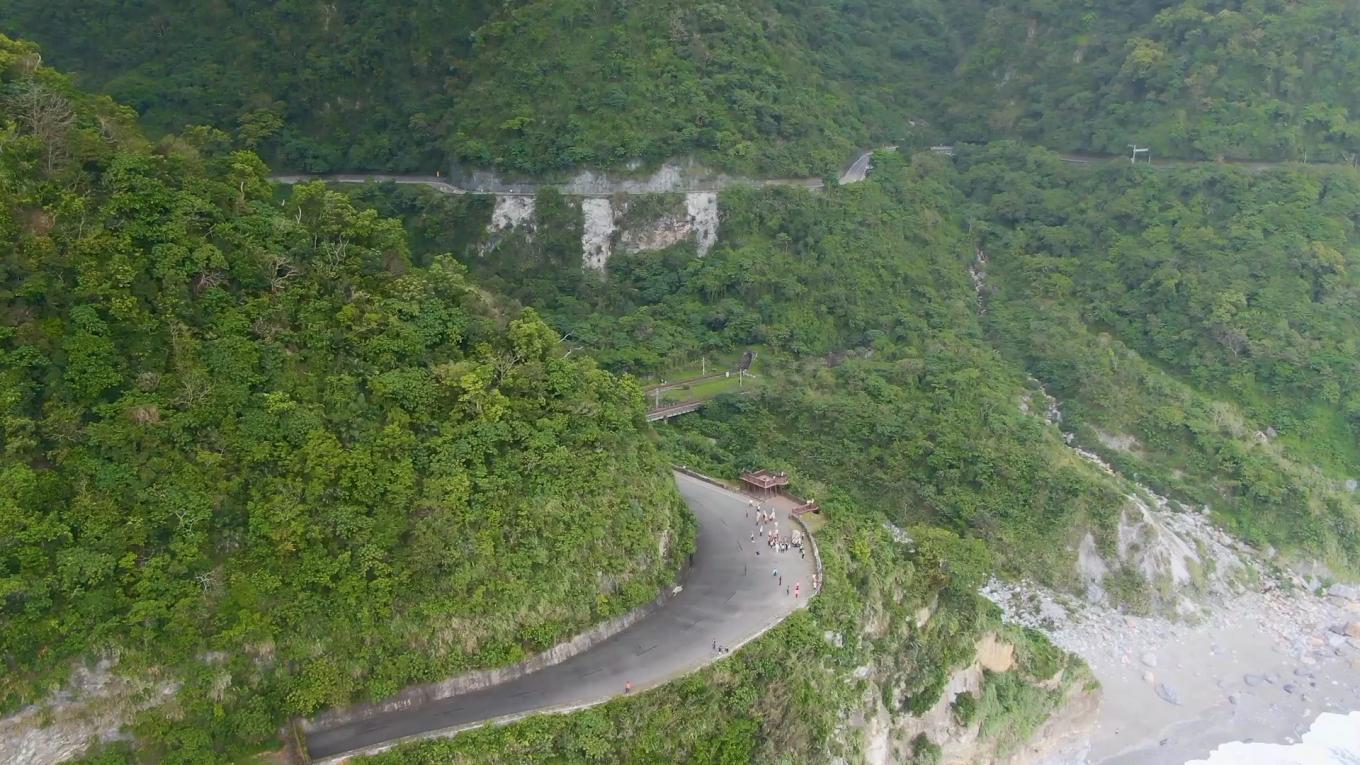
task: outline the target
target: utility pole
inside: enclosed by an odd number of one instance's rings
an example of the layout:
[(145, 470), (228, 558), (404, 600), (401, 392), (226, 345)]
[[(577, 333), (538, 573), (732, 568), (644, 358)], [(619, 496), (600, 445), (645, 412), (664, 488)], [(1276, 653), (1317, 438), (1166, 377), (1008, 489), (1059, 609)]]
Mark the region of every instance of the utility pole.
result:
[(706, 376), (706, 357), (701, 357), (701, 376)]
[(1141, 148), (1134, 144), (1130, 144), (1129, 147), (1132, 151), (1131, 158), (1131, 164), (1136, 164), (1136, 160), (1139, 153), (1143, 153), (1147, 155), (1147, 160), (1150, 164), (1150, 149), (1146, 147)]

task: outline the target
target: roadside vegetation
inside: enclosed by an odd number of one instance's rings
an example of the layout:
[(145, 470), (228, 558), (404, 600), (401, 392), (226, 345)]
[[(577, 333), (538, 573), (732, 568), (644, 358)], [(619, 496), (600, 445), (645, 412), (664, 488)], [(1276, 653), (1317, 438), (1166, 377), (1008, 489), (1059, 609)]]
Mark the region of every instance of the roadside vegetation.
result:
[[(985, 709), (969, 724), (982, 727), (989, 746), (1005, 753), (1023, 741), (1036, 724), (1072, 695), (1088, 691), (1089, 672), (1079, 661), (1053, 648), (1042, 636), (1001, 626), (995, 609), (975, 593), (990, 566), (984, 546), (937, 529), (913, 529), (914, 544), (897, 543), (883, 525), (883, 516), (836, 497), (826, 507), (827, 524), (817, 537), (826, 569), (826, 586), (805, 611), (796, 612), (777, 628), (716, 665), (660, 688), (569, 715), (547, 715), (466, 732), (452, 739), (412, 744), (357, 761), (369, 765), (433, 765), (450, 762), (640, 762), (771, 763), (820, 762), (838, 756), (861, 761), (867, 742), (844, 734), (846, 710), (883, 707), (895, 716), (923, 711), (936, 704), (949, 677), (974, 661), (974, 642), (994, 630), (1016, 646), (1019, 661), (1013, 670), (988, 677)], [(698, 461), (704, 455), (695, 456), (694, 465), (721, 474), (731, 465)], [(924, 607), (936, 615), (918, 626), (916, 614)]]

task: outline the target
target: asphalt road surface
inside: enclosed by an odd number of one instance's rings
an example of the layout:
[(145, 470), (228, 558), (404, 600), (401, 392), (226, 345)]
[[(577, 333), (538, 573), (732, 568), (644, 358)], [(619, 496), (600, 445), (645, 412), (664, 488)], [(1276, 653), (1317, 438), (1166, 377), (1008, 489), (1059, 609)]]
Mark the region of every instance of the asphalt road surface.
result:
[[(310, 733), (306, 740), (310, 756), (318, 761), (387, 742), (438, 736), (459, 728), (514, 715), (603, 702), (624, 692), (625, 682), (632, 682), (634, 694), (695, 670), (721, 657), (711, 645), (736, 647), (807, 603), (814, 563), (811, 552), (803, 559), (794, 551), (773, 554), (760, 538), (753, 546), (749, 536), (756, 531), (753, 520), (746, 519), (747, 498), (682, 474), (676, 474), (677, 487), (698, 520), (697, 552), (682, 591), (644, 619), (597, 646), (559, 664), (500, 685)], [(802, 583), (802, 597), (796, 599), (784, 591), (797, 580)], [(791, 520), (781, 519), (781, 531), (787, 532)], [(772, 573), (776, 567), (783, 576), (784, 586)]]

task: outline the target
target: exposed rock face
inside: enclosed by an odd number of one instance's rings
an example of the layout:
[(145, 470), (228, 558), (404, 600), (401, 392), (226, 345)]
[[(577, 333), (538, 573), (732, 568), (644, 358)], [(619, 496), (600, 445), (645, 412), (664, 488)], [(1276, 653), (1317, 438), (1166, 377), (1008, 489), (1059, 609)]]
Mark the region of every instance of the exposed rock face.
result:
[(675, 214), (669, 214), (658, 218), (647, 226), (626, 228), (621, 232), (619, 247), (621, 252), (630, 253), (653, 252), (665, 249), (688, 239), (693, 233), (692, 221), (688, 217)]
[(581, 203), (583, 219), (582, 240), (582, 250), (583, 264), (585, 268), (600, 271), (605, 269), (612, 250), (612, 242), (616, 227), (612, 202), (607, 198), (586, 198)]
[[(1020, 402), (1021, 411), (1040, 417), (1058, 429), (1062, 437), (1075, 454), (1117, 480), (1127, 491), (1113, 540), (1106, 537), (1105, 553), (1092, 532), (1085, 533), (1077, 547), (1076, 574), (1085, 587), (1086, 600), (1102, 605), (1109, 600), (1109, 576), (1117, 570), (1133, 570), (1146, 582), (1156, 610), (1187, 616), (1198, 611), (1206, 595), (1219, 601), (1241, 591), (1243, 582), (1251, 580), (1258, 571), (1243, 546), (1208, 520), (1208, 507), (1194, 508), (1160, 495), (1147, 486), (1122, 475), (1096, 453), (1075, 443), (1076, 434), (1062, 430), (1063, 418), (1058, 402), (1035, 381), (1039, 391), (1027, 394)], [(1097, 437), (1106, 448), (1135, 452), (1140, 445), (1131, 437), (1097, 431)]]
[(1109, 568), (1099, 553), (1092, 533), (1088, 531), (1083, 537), (1078, 547), (1077, 567), (1082, 580), (1086, 587), (1086, 593), (1088, 600), (1098, 603), (1104, 602), (1107, 597), (1102, 583), (1109, 572)]
[(1000, 641), (994, 633), (988, 633), (975, 645), (977, 663), (981, 669), (993, 672), (1005, 672), (1011, 670), (1015, 663), (1015, 653), (1013, 645)]
[(997, 761), (994, 765), (1085, 765), (1090, 747), (1090, 734), (1099, 717), (1100, 696), (1098, 691), (1088, 691), (1078, 688), (1070, 692), (1065, 703), (1041, 726), (1024, 746), (1009, 756)]
[(922, 733), (941, 748), (940, 765), (1065, 765), (1085, 762), (1089, 733), (1094, 724), (1099, 707), (1098, 693), (1077, 687), (1070, 691), (1064, 704), (1036, 733), (1032, 740), (1015, 751), (998, 754), (994, 741), (979, 739), (979, 723), (960, 725), (953, 708), (955, 700), (964, 693), (980, 695), (984, 688), (984, 672), (1005, 672), (1014, 668), (1014, 647), (989, 633), (976, 643), (974, 663), (953, 673), (947, 682), (941, 696), (934, 706), (921, 715), (895, 719), (883, 703), (883, 693), (872, 684), (865, 695), (867, 711), (851, 721), (851, 726), (860, 737), (863, 762), (873, 765), (889, 765), (911, 761), (911, 741)]
[[(635, 198), (625, 197), (619, 206), (609, 197), (601, 196), (581, 198), (580, 205), (582, 220), (582, 264), (587, 270), (604, 271), (613, 252), (635, 253), (659, 251), (692, 238), (699, 256), (707, 255), (716, 242), (719, 220), (717, 192), (692, 192), (685, 194), (683, 211), (677, 201), (674, 210), (642, 222), (628, 223), (620, 230), (620, 220), (627, 221), (626, 213)], [(518, 233), (531, 239), (535, 232), (535, 201), (533, 196), (518, 194), (498, 194), (480, 251), (484, 255), (493, 251), (509, 236)]]
[(533, 196), (496, 195), (490, 226), (490, 231), (494, 233), (518, 228), (527, 224), (532, 225), (535, 209), (535, 201)]
[(77, 757), (96, 741), (114, 741), (122, 737), (121, 729), (138, 711), (167, 702), (177, 689), (172, 683), (156, 686), (131, 680), (113, 674), (113, 661), (103, 660), (92, 669), (78, 667), (65, 687), (45, 701), (25, 708), (10, 716), (0, 719), (0, 762), (28, 765), (52, 765)]
[(619, 247), (621, 251), (631, 253), (658, 251), (672, 246), (692, 237), (695, 241), (697, 254), (702, 257), (708, 253), (716, 241), (718, 224), (718, 209), (717, 194), (713, 192), (692, 192), (686, 194), (684, 212), (677, 211), (662, 215), (643, 225), (626, 227), (620, 234)]
[(535, 201), (533, 196), (503, 195), (496, 195), (492, 215), (487, 228), (487, 236), (480, 248), (480, 253), (484, 255), (492, 250), (511, 233), (522, 230), (526, 236), (532, 237), (535, 226)]
[(697, 240), (697, 253), (701, 258), (708, 253), (716, 241), (718, 226), (718, 213), (717, 194), (709, 192), (702, 193), (691, 193), (686, 196), (686, 206), (689, 218)]

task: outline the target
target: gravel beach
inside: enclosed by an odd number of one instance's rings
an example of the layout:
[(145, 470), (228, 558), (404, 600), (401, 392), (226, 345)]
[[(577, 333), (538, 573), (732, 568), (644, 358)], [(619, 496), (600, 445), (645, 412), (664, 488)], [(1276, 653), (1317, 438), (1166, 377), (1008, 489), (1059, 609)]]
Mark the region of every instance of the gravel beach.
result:
[(1001, 605), (1010, 619), (1042, 629), (1060, 645), (1086, 658), (1102, 685), (1102, 706), (1098, 722), (1091, 734), (1090, 765), (1184, 765), (1188, 760), (1207, 757), (1215, 747), (1231, 741), (1295, 743), (1322, 712), (1347, 713), (1360, 708), (1360, 601), (1349, 597), (1320, 597), (1301, 588), (1244, 593), (1206, 611), (1193, 624), (1129, 616), (1102, 607), (1070, 601), (1027, 586), (991, 584), (986, 594)]

